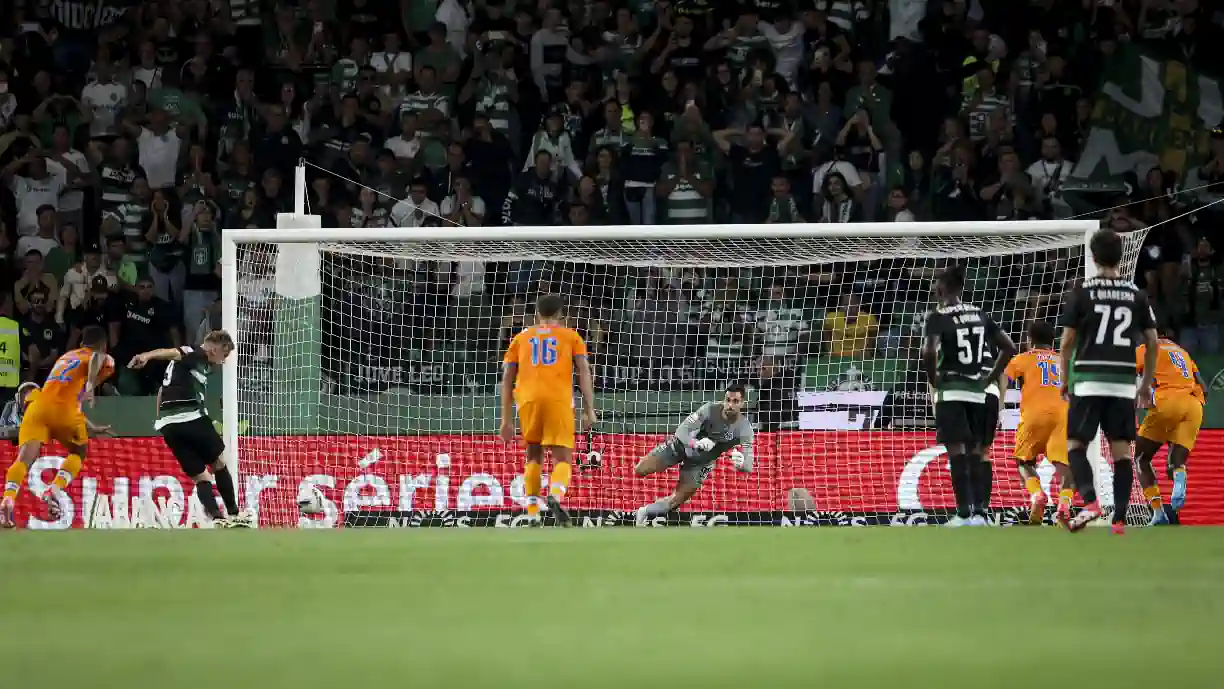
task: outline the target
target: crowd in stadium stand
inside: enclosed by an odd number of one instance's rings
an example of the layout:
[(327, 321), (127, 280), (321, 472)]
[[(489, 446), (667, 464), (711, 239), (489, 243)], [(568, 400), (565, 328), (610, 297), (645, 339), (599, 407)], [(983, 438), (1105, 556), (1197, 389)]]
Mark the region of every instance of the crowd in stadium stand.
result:
[[(1061, 218), (1084, 211), (1063, 191), (1087, 132), (1104, 72), (1119, 44), (1133, 41), (1202, 68), (1221, 64), (1221, 14), (1190, 0), (283, 0), (17, 0), (0, 20), (0, 244), (5, 286), (0, 315), (19, 321), (22, 379), (38, 380), (88, 323), (106, 325), (120, 363), (139, 350), (196, 341), (219, 320), (219, 234), (229, 227), (275, 227), (275, 214), (291, 210), (293, 170), (302, 156), (333, 174), (310, 169), (310, 208), (329, 227), (538, 224), (766, 223)], [(855, 277), (814, 267), (789, 273), (641, 272), (627, 289), (623, 275), (573, 277), (571, 265), (414, 264), (397, 297), (425, 348), (472, 333), (442, 316), (456, 304), (479, 303), (492, 312), (484, 338), (492, 348), (526, 318), (531, 296), (549, 285), (584, 300), (583, 328), (594, 342), (670, 342), (679, 327), (686, 335), (680, 356), (765, 356), (761, 370), (771, 371), (777, 357), (811, 353), (864, 356), (902, 347), (907, 324), (883, 322)], [(1219, 351), (1222, 314), (1216, 214), (1209, 212), (1153, 230), (1140, 258), (1139, 278), (1157, 298), (1164, 322), (1181, 329), (1195, 352)], [(1123, 230), (1183, 213), (1183, 198), (1165, 194), (1179, 182), (1158, 168), (1135, 180), (1128, 199), (1157, 198), (1110, 213), (1106, 221)], [(271, 300), (266, 258), (245, 258), (243, 307), (256, 324)], [(1037, 279), (1006, 298), (1033, 301), (1032, 315), (1055, 304), (1063, 286)], [(1195, 174), (1205, 182), (1224, 180), (1224, 136), (1215, 136), (1211, 159)], [(153, 375), (121, 377), (121, 393), (150, 394), (159, 383)]]

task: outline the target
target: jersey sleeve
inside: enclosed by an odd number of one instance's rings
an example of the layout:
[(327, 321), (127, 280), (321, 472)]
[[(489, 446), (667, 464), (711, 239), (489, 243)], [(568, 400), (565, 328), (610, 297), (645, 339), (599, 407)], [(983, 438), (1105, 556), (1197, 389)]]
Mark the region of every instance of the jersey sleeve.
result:
[(985, 335), (991, 339), (990, 344), (993, 352), (994, 347), (993, 340), (996, 333), (1000, 332), (1000, 327), (987, 311), (981, 310), (981, 315), (985, 329)]
[(515, 335), (508, 346), (503, 361), (504, 366), (517, 366), (519, 359), (519, 351), (521, 347), (521, 338), (517, 335)]
[(1005, 374), (1009, 380), (1016, 381), (1024, 377), (1026, 365), (1030, 356), (1025, 353), (1012, 358), (1009, 362), (1005, 369)]
[(1059, 322), (1060, 327), (1078, 329), (1083, 317), (1083, 312), (1082, 287), (1077, 287), (1068, 292), (1064, 300), (1063, 307)]
[(588, 349), (583, 337), (574, 330), (571, 337), (571, 356), (576, 359), (580, 357), (584, 358), (588, 356)]
[(677, 428), (674, 435), (686, 445), (690, 445), (696, 438), (697, 434), (709, 418), (713, 403), (706, 403), (685, 418)]
[(1136, 291), (1137, 300), (1135, 318), (1135, 325), (1139, 332), (1141, 334), (1147, 330), (1156, 328), (1156, 319), (1148, 298), (1146, 293), (1142, 291)]
[(203, 365), (207, 363), (206, 358), (202, 352), (190, 346), (181, 346), (179, 350), (181, 357), (180, 361), (183, 365), (192, 366)]
[(943, 319), (937, 311), (932, 310), (928, 313), (923, 326), (924, 340), (934, 337), (938, 337), (942, 334), (944, 325)]

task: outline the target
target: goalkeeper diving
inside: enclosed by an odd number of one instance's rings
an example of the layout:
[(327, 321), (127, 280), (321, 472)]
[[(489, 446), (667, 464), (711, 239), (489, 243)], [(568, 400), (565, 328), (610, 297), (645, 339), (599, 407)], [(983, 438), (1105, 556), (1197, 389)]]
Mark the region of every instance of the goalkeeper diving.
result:
[(734, 467), (742, 473), (751, 473), (753, 466), (754, 431), (751, 424), (744, 414), (745, 394), (743, 386), (733, 385), (727, 389), (722, 401), (706, 403), (683, 420), (671, 438), (656, 447), (635, 466), (635, 474), (641, 478), (679, 465), (680, 472), (676, 485), (672, 493), (638, 509), (635, 520), (636, 526), (647, 526), (653, 518), (665, 516), (685, 504), (694, 496), (713, 470), (717, 461), (724, 452), (731, 450), (729, 457)]

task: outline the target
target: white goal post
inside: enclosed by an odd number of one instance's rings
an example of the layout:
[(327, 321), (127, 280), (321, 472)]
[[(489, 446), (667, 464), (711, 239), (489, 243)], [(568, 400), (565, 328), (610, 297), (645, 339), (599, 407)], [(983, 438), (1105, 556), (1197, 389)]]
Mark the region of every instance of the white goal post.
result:
[[(745, 523), (884, 523), (888, 513), (923, 522), (936, 507), (922, 504), (931, 490), (919, 474), (938, 454), (926, 432), (895, 420), (880, 422), (881, 401), (888, 395), (868, 379), (893, 376), (899, 381), (915, 308), (929, 301), (930, 266), (966, 259), (982, 264), (985, 288), (1006, 295), (996, 300), (1014, 338), (1030, 314), (1056, 312), (1061, 288), (1073, 278), (1092, 276), (1087, 239), (1101, 225), (1094, 220), (776, 225), (322, 228), (319, 216), (305, 214), (305, 168), (298, 168), (296, 213), (278, 215), (277, 229), (226, 229), (222, 234), (222, 326), (234, 334), (240, 350), (223, 368), (224, 457), (239, 478), (240, 501), (259, 512), (262, 526), (445, 525), (497, 513), (490, 523), (513, 523), (503, 518), (523, 505), (521, 467), (514, 469), (516, 452), (494, 450), (485, 419), (496, 395), (490, 384), (489, 351), (481, 361), (448, 358), (441, 366), (479, 367), (474, 375), (434, 396), (398, 372), (358, 391), (344, 379), (349, 371), (365, 380), (394, 332), (360, 333), (364, 325), (347, 325), (325, 345), (321, 321), (346, 322), (356, 307), (364, 275), (381, 274), (389, 265), (457, 262), (563, 264), (562, 277), (538, 278), (577, 300), (590, 287), (590, 275), (606, 275), (620, 292), (638, 294), (644, 279), (682, 286), (695, 270), (713, 292), (753, 274), (757, 292), (745, 308), (760, 322), (772, 283), (776, 297), (794, 306), (789, 312), (803, 342), (798, 358), (762, 322), (737, 324), (748, 332), (746, 350), (717, 354), (708, 305), (724, 296), (690, 296), (688, 317), (701, 332), (698, 355), (622, 369), (631, 372), (606, 383), (612, 427), (598, 449), (621, 469), (575, 477), (580, 509), (591, 523), (624, 523), (626, 509), (670, 485), (670, 478), (634, 480), (630, 468), (643, 448), (692, 411), (679, 400), (716, 399), (723, 377), (744, 377), (744, 367), (727, 374), (730, 359), (750, 361), (751, 371), (769, 371), (787, 360), (798, 408), (767, 434), (756, 475), (716, 480), (698, 507), (702, 520), (744, 514)], [(305, 296), (301, 310), (278, 315), (274, 326), (255, 326), (244, 310), (260, 280), (283, 303)], [(851, 342), (858, 334), (825, 321), (815, 324), (810, 312), (843, 319), (860, 301), (876, 313), (868, 317), (866, 349)], [(792, 465), (823, 453), (856, 457), (845, 476), (820, 479), (820, 468), (798, 470)], [(327, 492), (325, 515), (300, 516), (296, 496), (313, 485)], [(415, 338), (461, 338), (472, 331), (401, 321)], [(1100, 460), (1099, 445), (1090, 454), (1097, 466), (1098, 494), (1110, 497), (1108, 463)], [(824, 303), (817, 289), (825, 271), (833, 275), (837, 302)], [(1143, 233), (1127, 235), (1127, 267), (1133, 271)], [(1028, 284), (1030, 263), (1044, 266), (1045, 294)], [(1017, 483), (1011, 463), (996, 465), (995, 484)], [(763, 399), (769, 386), (749, 375), (752, 400)], [(900, 467), (894, 458), (871, 455), (894, 450), (914, 455)], [(342, 260), (344, 278), (327, 275), (323, 264)], [(1010, 439), (995, 447), (995, 459), (1007, 456)], [(268, 362), (279, 357), (295, 358), (285, 368)], [(801, 289), (791, 273), (809, 271)], [(260, 387), (251, 381), (277, 368)], [(469, 463), (461, 454), (485, 455), (487, 458)], [(481, 417), (461, 424), (447, 416)], [(616, 313), (632, 314), (635, 307), (623, 304)], [(854, 507), (854, 495), (863, 495), (863, 510)]]

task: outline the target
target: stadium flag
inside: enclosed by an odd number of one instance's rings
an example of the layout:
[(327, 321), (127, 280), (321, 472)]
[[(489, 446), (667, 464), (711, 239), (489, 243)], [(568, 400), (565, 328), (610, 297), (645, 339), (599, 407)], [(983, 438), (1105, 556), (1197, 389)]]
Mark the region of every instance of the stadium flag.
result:
[[(1176, 171), (1184, 189), (1194, 177), (1197, 169), (1208, 157), (1210, 130), (1220, 124), (1222, 115), (1221, 78), (1164, 56), (1122, 42), (1106, 70), (1094, 104), (1089, 134), (1065, 191), (1128, 193), (1126, 183), (1141, 180), (1152, 167)], [(1126, 174), (1131, 172), (1135, 177), (1127, 181)]]
[[(283, 401), (276, 415), (287, 428), (317, 427), (322, 384), (321, 352), (322, 346), (321, 337), (303, 337), (301, 333), (321, 333), (321, 302), (322, 298), (319, 245), (310, 243), (285, 243), (275, 246), (255, 244), (256, 260), (268, 260), (267, 252), (275, 251), (274, 288), (276, 297), (272, 343), (273, 395)], [(308, 229), (321, 227), (319, 216), (299, 216), (291, 214), (278, 214), (278, 229)]]

